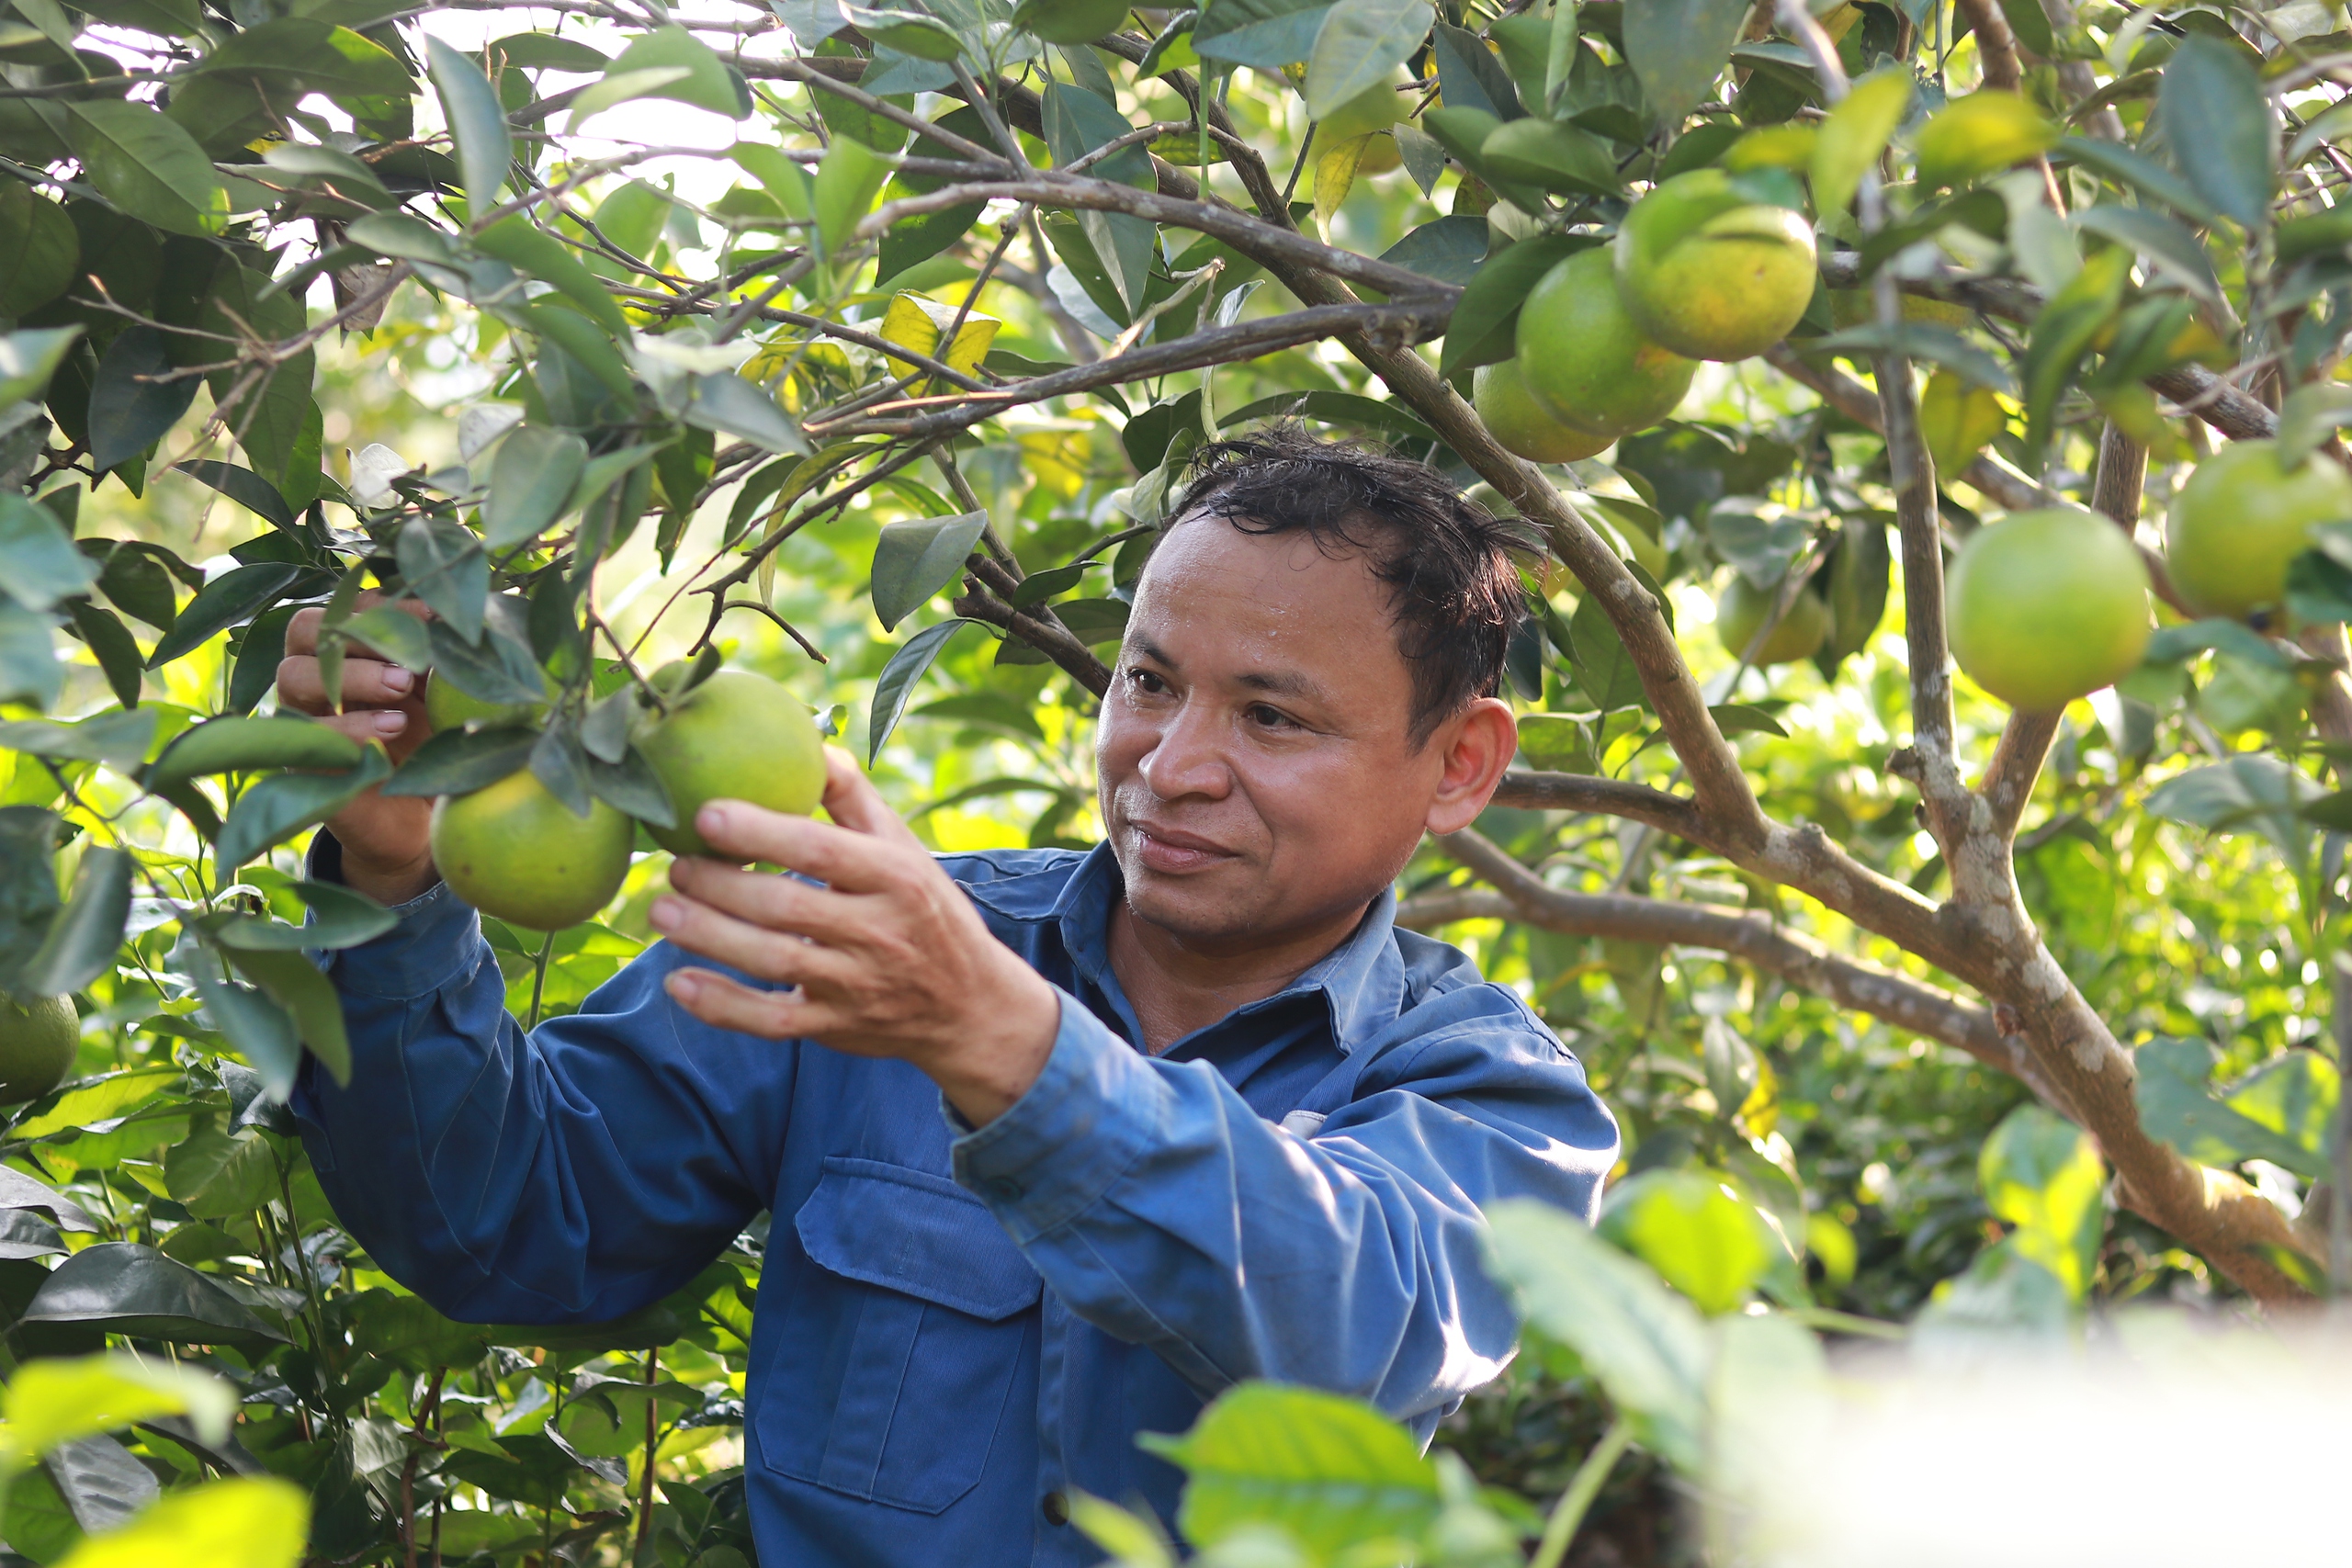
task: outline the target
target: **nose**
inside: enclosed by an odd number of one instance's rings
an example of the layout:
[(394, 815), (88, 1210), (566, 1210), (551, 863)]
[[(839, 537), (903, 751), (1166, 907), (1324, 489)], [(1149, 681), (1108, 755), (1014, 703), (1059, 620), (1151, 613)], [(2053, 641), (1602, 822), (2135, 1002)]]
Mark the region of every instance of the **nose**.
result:
[(1210, 708), (1196, 701), (1185, 701), (1159, 731), (1150, 749), (1142, 759), (1137, 772), (1155, 796), (1165, 801), (1194, 796), (1220, 800), (1232, 791), (1233, 773), (1223, 744), (1224, 731)]

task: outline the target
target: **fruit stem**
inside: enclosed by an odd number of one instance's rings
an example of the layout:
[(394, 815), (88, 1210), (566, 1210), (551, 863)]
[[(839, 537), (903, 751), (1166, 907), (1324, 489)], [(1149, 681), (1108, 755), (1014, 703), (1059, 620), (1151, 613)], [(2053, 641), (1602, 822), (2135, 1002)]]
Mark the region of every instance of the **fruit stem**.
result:
[(526, 1027), (526, 1032), (536, 1028), (541, 1014), (545, 982), (556, 934), (551, 931), (545, 934), (535, 961), (533, 988), (528, 1018)]

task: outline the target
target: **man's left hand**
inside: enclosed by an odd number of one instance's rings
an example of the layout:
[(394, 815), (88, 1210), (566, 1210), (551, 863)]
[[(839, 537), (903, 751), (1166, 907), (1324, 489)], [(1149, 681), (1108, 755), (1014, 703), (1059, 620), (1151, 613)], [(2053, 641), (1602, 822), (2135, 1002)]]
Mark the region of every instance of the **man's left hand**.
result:
[(695, 1017), (714, 1026), (775, 1039), (806, 1037), (845, 1054), (908, 1060), (932, 1077), (961, 1114), (976, 1127), (994, 1119), (1019, 1099), (1041, 1072), (1059, 1026), (1059, 998), (1048, 983), (989, 931), (967, 895), (942, 869), (845, 753), (828, 749), (827, 824), (732, 801), (709, 802), (695, 818), (700, 835), (722, 852), (800, 872), (824, 886), (707, 859), (681, 858), (671, 870), (673, 891), (654, 902), (651, 925), (683, 948), (791, 990), (759, 990), (706, 969), (678, 969), (667, 980), (669, 995)]

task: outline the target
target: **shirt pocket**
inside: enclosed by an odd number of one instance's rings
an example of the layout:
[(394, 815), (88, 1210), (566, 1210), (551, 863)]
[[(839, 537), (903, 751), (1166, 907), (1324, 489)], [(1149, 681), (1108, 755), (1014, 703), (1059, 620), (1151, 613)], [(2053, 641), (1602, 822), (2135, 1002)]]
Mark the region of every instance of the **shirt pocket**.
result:
[(763, 1454), (770, 1470), (862, 1499), (928, 1514), (941, 1512), (977, 1485), (1006, 1413), (1003, 1408), (1020, 1362), (1031, 1350), (1041, 1279), (986, 1208), (946, 1179), (910, 1168), (833, 1156), (794, 1221), (800, 1246), (816, 1268), (801, 1270), (778, 1336), (775, 1371), (757, 1416)]

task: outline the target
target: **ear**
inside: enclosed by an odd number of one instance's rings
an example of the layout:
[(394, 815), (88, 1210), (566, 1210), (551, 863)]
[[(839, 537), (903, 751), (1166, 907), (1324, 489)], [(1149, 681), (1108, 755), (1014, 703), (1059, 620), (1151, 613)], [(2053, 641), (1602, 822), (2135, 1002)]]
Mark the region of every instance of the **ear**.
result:
[(1516, 719), (1509, 704), (1498, 697), (1477, 698), (1431, 737), (1430, 745), (1443, 747), (1443, 769), (1425, 819), (1427, 832), (1443, 836), (1467, 827), (1487, 807), (1517, 750)]

